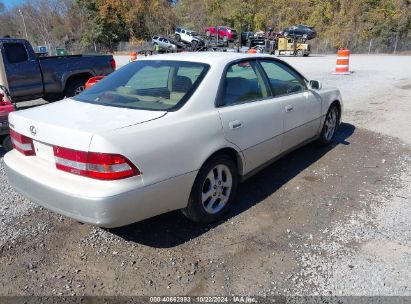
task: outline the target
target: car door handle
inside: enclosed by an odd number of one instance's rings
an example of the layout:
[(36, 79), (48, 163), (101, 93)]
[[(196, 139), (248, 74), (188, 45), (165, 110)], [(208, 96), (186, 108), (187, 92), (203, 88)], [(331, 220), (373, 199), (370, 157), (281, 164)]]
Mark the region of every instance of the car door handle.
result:
[(233, 121), (229, 122), (229, 127), (232, 129), (237, 129), (242, 127), (242, 122), (238, 120)]
[(293, 105), (287, 105), (286, 107), (285, 105), (286, 112), (292, 112), (294, 109)]

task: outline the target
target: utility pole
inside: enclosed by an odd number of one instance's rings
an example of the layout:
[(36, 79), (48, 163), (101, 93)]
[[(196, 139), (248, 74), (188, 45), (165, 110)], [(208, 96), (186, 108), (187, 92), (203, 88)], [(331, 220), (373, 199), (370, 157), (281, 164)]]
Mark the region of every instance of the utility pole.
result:
[(20, 8), (19, 11), (18, 9), (20, 15), (21, 15), (23, 22), (24, 29), (25, 33), (26, 39), (28, 39), (27, 29), (26, 26), (24, 16), (22, 11), (21, 10)]

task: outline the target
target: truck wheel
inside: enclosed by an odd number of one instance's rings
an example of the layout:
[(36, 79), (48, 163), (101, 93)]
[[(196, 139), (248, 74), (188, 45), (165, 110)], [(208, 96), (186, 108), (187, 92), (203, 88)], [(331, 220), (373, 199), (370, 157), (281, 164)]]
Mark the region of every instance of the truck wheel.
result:
[(63, 99), (65, 97), (62, 95), (52, 95), (50, 96), (44, 96), (43, 99), (48, 102), (50, 103), (58, 101)]
[(304, 54), (302, 50), (297, 50), (296, 56), (297, 55), (298, 57), (302, 57)]
[(66, 86), (65, 95), (67, 97), (72, 97), (78, 95), (85, 90), (85, 84), (87, 80), (85, 79), (75, 79), (71, 81), (70, 81), (68, 85)]
[(11, 151), (13, 148), (11, 140), (11, 138), (9, 135), (7, 136), (3, 139), (2, 144), (3, 149), (7, 152)]
[(181, 36), (179, 35), (177, 35), (175, 36), (177, 41), (180, 42), (181, 40)]
[(198, 42), (195, 40), (194, 39), (191, 43), (193, 51), (194, 50), (195, 50), (197, 46)]

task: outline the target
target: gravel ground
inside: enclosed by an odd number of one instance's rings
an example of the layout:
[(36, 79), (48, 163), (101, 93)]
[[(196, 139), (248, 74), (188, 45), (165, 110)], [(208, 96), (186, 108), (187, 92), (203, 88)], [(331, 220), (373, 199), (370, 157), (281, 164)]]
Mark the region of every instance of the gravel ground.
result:
[(284, 58), (309, 77), (340, 88), (345, 102), (346, 112), (334, 146), (322, 149), (312, 144), (296, 151), (261, 172), (243, 184), (234, 210), (223, 220), (213, 226), (197, 226), (189, 222), (177, 211), (121, 228), (107, 230), (81, 224), (38, 207), (24, 199), (10, 188), (4, 174), (2, 157), (0, 164), (0, 295), (228, 295), (232, 294), (271, 295), (411, 295), (411, 227), (409, 219), (411, 215), (411, 124), (410, 120), (411, 72), (403, 67), (411, 65), (411, 57), (375, 56), (352, 56), (353, 75), (347, 76), (335, 76), (330, 73), (334, 69), (335, 57)]

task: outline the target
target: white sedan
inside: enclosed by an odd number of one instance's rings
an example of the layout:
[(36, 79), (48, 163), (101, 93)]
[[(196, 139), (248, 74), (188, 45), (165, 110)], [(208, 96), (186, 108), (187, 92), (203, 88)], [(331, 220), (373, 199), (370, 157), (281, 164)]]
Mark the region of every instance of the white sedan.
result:
[(6, 171), (11, 185), (29, 199), (51, 210), (83, 222), (105, 227), (121, 226), (180, 208), (188, 218), (197, 222), (209, 222), (217, 220), (235, 204), (235, 197), (239, 183), (265, 166), (293, 149), (315, 140), (322, 144), (331, 143), (340, 122), (343, 104), (339, 90), (334, 88), (322, 88), (318, 81), (308, 80), (288, 64), (271, 56), (227, 53), (186, 53), (154, 56), (128, 64), (78, 96), (55, 103), (10, 114), (9, 119), (14, 149), (4, 156)]

